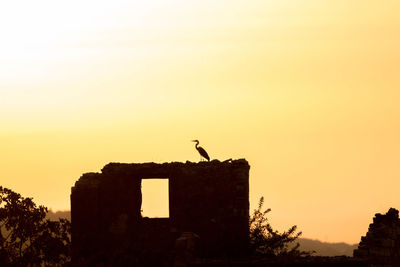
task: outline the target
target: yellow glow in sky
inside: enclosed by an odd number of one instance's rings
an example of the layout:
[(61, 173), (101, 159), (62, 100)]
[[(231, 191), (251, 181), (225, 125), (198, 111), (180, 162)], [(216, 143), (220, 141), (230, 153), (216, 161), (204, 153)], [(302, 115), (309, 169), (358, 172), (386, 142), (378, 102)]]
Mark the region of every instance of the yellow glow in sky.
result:
[(54, 209), (69, 209), (70, 188), (83, 172), (98, 171), (109, 162), (133, 162), (198, 161), (198, 156), (191, 141), (198, 138), (213, 159), (246, 158), (250, 164), (250, 201), (253, 209), (261, 196), (265, 196), (265, 205), (271, 209), (270, 222), (281, 231), (296, 223), (305, 237), (334, 242), (359, 242), (376, 212), (385, 212), (391, 207), (400, 208), (398, 193), (400, 172), (400, 120), (400, 79), (398, 74), (400, 58), (400, 25), (398, 1), (339, 0), (335, 1), (307, 0), (259, 1), (255, 0), (213, 1), (64, 1), (33, 0), (0, 2), (0, 170), (1, 184)]

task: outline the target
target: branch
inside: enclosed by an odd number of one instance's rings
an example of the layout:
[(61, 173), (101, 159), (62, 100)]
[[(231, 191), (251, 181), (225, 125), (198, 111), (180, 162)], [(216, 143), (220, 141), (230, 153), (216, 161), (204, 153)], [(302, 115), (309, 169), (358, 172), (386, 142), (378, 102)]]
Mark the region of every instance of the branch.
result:
[(12, 233), (12, 231), (10, 231), (10, 232), (5, 239), (5, 242), (7, 242), (7, 240), (8, 240)]
[(7, 217), (6, 219), (0, 226), (0, 231), (2, 227), (3, 229), (3, 225), (4, 227), (8, 222), (9, 221)]

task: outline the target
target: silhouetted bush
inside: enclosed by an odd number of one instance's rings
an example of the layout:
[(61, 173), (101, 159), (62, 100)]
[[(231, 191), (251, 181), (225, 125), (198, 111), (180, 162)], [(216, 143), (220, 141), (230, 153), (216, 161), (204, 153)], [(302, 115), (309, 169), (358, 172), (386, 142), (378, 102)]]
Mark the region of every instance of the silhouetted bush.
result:
[(70, 261), (70, 252), (71, 242), (70, 238), (71, 224), (68, 220), (64, 219), (53, 221), (46, 219), (47, 208), (43, 206), (37, 207), (31, 198), (25, 198), (9, 189), (0, 187), (0, 266), (59, 266)]
[(310, 252), (303, 252), (299, 250), (299, 243), (294, 243), (298, 237), (303, 233), (301, 232), (296, 232), (297, 226), (295, 225), (291, 227), (286, 231), (282, 233), (272, 229), (271, 225), (270, 225), (266, 216), (272, 209), (268, 209), (263, 211), (262, 207), (264, 203), (264, 199), (262, 196), (259, 201), (258, 208), (254, 210), (253, 214), (250, 218), (249, 224), (250, 226), (250, 249), (253, 254), (267, 256), (303, 256), (310, 255)]

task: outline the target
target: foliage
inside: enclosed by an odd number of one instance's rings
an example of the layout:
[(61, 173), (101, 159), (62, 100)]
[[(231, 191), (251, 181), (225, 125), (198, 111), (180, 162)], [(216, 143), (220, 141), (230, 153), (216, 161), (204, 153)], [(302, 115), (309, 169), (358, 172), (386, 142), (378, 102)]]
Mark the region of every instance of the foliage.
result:
[(59, 266), (70, 261), (70, 241), (71, 224), (68, 220), (64, 219), (53, 221), (46, 219), (47, 208), (43, 206), (37, 207), (31, 198), (25, 198), (9, 189), (0, 187), (0, 266)]
[(266, 216), (272, 209), (268, 209), (263, 211), (262, 207), (264, 203), (264, 198), (260, 197), (258, 208), (254, 210), (253, 214), (250, 218), (249, 224), (250, 226), (250, 249), (255, 254), (266, 256), (302, 256), (309, 255), (309, 252), (303, 252), (299, 251), (299, 243), (293, 244), (298, 237), (303, 233), (301, 232), (296, 232), (297, 226), (295, 225), (291, 227), (286, 231), (282, 233), (272, 229), (271, 225), (270, 225)]

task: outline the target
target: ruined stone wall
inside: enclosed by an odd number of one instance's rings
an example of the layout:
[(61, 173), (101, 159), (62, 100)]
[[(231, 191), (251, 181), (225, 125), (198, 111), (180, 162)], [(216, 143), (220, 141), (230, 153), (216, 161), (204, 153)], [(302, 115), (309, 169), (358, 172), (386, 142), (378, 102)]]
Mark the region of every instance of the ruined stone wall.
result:
[(361, 238), (358, 248), (354, 252), (354, 257), (367, 259), (371, 266), (400, 266), (400, 226), (399, 211), (391, 207), (385, 215), (376, 213), (372, 224), (370, 224), (367, 234)]
[[(175, 240), (184, 232), (192, 232), (200, 236), (199, 253), (203, 256), (241, 255), (247, 252), (249, 233), (249, 166), (246, 160), (242, 159), (228, 162), (215, 161), (195, 163), (168, 163), (160, 164), (152, 163), (134, 164), (110, 163), (103, 168), (101, 173), (88, 173), (81, 176), (72, 189), (71, 200), (72, 238), (73, 254), (75, 258), (94, 257), (102, 251), (117, 253), (128, 250), (132, 253), (138, 253), (143, 250), (160, 251), (170, 250), (174, 248)], [(142, 218), (140, 213), (141, 205), (141, 180), (148, 178), (169, 178), (169, 218)]]

